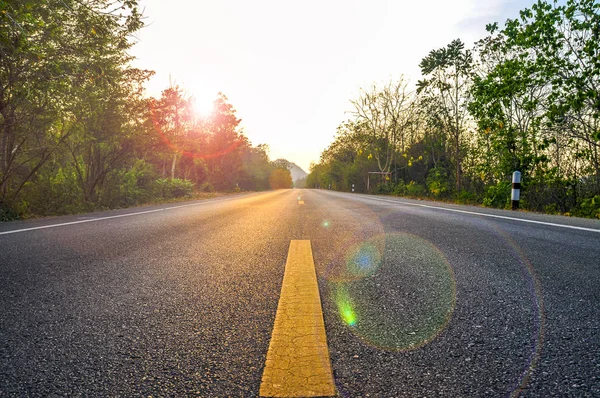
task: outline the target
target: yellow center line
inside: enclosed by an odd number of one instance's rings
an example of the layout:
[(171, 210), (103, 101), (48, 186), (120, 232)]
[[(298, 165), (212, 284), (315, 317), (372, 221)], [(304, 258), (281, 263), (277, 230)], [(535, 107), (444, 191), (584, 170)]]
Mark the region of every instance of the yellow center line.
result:
[(260, 388), (260, 397), (312, 397), (335, 396), (336, 394), (327, 343), (320, 298), (310, 240), (292, 240), (290, 244), (278, 307)]

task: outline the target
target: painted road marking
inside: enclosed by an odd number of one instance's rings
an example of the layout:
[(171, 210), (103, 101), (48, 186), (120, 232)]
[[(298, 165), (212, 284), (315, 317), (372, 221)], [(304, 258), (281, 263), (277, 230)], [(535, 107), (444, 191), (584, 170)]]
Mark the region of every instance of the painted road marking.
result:
[(320, 298), (310, 240), (292, 240), (289, 248), (280, 297), (260, 388), (260, 397), (302, 397), (335, 396), (336, 394), (327, 343)]
[(42, 226), (13, 230), (0, 232), (0, 236), (1, 235), (16, 233), (29, 231), (56, 227), (70, 225), (85, 223), (117, 218), (132, 216), (162, 211), (169, 210), (164, 208), (158, 209), (139, 212), (123, 214), (119, 215), (96, 218), (85, 219), (71, 222), (55, 224), (46, 225)]
[(435, 209), (480, 216), (523, 222), (565, 228), (586, 231), (600, 233), (600, 229), (588, 228), (555, 223), (524, 219), (513, 217), (490, 214), (470, 211), (455, 209), (429, 205), (406, 202), (395, 200), (388, 200), (380, 198), (367, 198), (373, 200), (396, 204), (414, 206)]
[(302, 200), (299, 200), (298, 203), (299, 205), (303, 205), (306, 203)]
[[(0, 232), (0, 235), (4, 235), (29, 231), (72, 225), (118, 218), (133, 216), (151, 213), (171, 210), (188, 207), (203, 205), (211, 203), (215, 203), (215, 201), (205, 201), (203, 202), (195, 203), (173, 206), (157, 209), (137, 212), (110, 216), (81, 219), (77, 221), (46, 225)], [(218, 203), (226, 202), (239, 199), (239, 198), (221, 199)]]

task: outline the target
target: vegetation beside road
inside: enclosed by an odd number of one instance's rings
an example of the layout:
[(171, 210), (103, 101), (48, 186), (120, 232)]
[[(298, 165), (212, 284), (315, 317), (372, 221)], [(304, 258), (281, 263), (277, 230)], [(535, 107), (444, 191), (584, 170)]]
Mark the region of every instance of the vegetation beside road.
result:
[(0, 2), (0, 221), (34, 215), (55, 215), (129, 206), (186, 196), (196, 190), (203, 192), (271, 189), (271, 184), (283, 187), (282, 174), (289, 174), (287, 162), (270, 162), (266, 145), (253, 146), (243, 133), (234, 108), (223, 93), (217, 96), (212, 114), (199, 117), (194, 111), (194, 99), (173, 83), (159, 98), (146, 98), (142, 87), (154, 72), (131, 67), (129, 51), (133, 44), (132, 35), (144, 25), (137, 1), (71, 0), (57, 1), (24, 1)]
[(306, 186), (348, 191), (366, 192), (430, 198), (504, 208), (510, 205), (511, 175), (516, 169), (522, 173), (521, 207), (528, 210), (600, 218), (600, 18), (600, 4), (592, 0), (569, 0), (565, 3), (539, 0), (529, 9), (522, 10), (517, 18), (508, 20), (501, 30), (496, 22), (487, 26), (488, 35), (469, 49), (461, 40), (454, 40), (445, 47), (432, 50), (419, 64), (423, 78), (413, 90), (403, 78), (363, 90), (355, 101), (353, 117), (340, 125), (334, 142), (323, 152), (319, 163), (312, 165)]

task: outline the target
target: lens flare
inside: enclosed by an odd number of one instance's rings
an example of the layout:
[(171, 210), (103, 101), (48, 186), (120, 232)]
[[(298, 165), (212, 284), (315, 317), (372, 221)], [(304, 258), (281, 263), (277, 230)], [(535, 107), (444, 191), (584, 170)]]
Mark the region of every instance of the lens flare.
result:
[[(321, 275), (327, 280), (331, 303), (335, 306), (341, 324), (365, 343), (373, 347), (389, 351), (409, 351), (418, 349), (435, 340), (447, 327), (454, 314), (457, 299), (456, 295), (457, 285), (453, 268), (444, 255), (436, 246), (420, 237), (407, 233), (385, 233), (383, 223), (372, 223), (373, 219), (383, 219), (400, 211), (391, 204), (373, 208), (361, 206), (344, 209), (344, 216), (336, 218), (334, 225), (330, 225), (330, 220), (323, 220), (320, 227), (336, 229), (336, 241), (328, 241), (328, 248), (323, 255)], [(495, 222), (478, 218), (470, 221), (479, 229), (495, 236), (499, 245), (510, 251), (517, 267), (522, 274), (524, 285), (525, 310), (531, 311), (530, 352), (515, 359), (523, 364), (521, 370), (507, 387), (507, 396), (520, 396), (528, 387), (531, 377), (539, 365), (545, 339), (546, 325), (542, 285), (536, 274), (536, 269), (521, 246)], [(374, 246), (381, 260), (371, 252)]]
[(207, 147), (202, 151), (190, 151), (178, 146), (176, 142), (172, 141), (165, 132), (163, 132), (159, 119), (156, 115), (156, 111), (154, 103), (152, 101), (149, 106), (150, 114), (155, 129), (159, 136), (161, 141), (174, 152), (191, 159), (201, 159), (206, 160), (219, 158), (237, 150), (241, 146), (243, 146), (246, 142), (245, 138), (241, 137), (237, 137), (224, 148), (217, 149), (213, 148), (210, 152), (206, 151)]
[(519, 377), (518, 381), (515, 385), (511, 387), (510, 397), (519, 397), (527, 387), (530, 379), (539, 362), (544, 341), (545, 329), (545, 307), (543, 297), (541, 284), (536, 274), (534, 267), (525, 254), (520, 246), (509, 235), (493, 224), (492, 229), (496, 232), (498, 237), (504, 240), (507, 245), (511, 248), (515, 259), (521, 264), (523, 274), (529, 285), (533, 312), (534, 327), (531, 344), (531, 353), (527, 359), (527, 363)]
[(346, 325), (354, 327), (356, 324), (356, 314), (353, 308), (352, 309), (352, 304), (347, 291), (344, 286), (340, 286), (334, 293), (336, 297), (335, 300), (337, 306), (340, 314), (343, 320)]
[(409, 234), (389, 234), (371, 239), (350, 249), (347, 259), (347, 269), (355, 276), (354, 280), (330, 283), (334, 300), (340, 317), (353, 333), (370, 345), (384, 350), (404, 351), (419, 348), (435, 339), (446, 327), (454, 311), (456, 300), (456, 283), (452, 268), (446, 258), (435, 246), (419, 237)]
[(356, 246), (354, 246), (346, 257), (346, 268), (354, 277), (358, 277), (360, 278), (368, 276), (374, 273), (381, 263), (381, 255), (378, 249), (374, 243), (366, 242)]

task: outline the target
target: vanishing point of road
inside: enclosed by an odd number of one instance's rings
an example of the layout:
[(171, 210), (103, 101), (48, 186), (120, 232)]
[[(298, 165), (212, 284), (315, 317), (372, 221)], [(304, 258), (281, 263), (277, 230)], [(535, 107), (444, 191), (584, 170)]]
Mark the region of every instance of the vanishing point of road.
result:
[(190, 396), (213, 397), (239, 396), (442, 397), (600, 397), (600, 221), (578, 219), (393, 198), (297, 189), (236, 195), (200, 201), (0, 224), (0, 397), (83, 396)]

